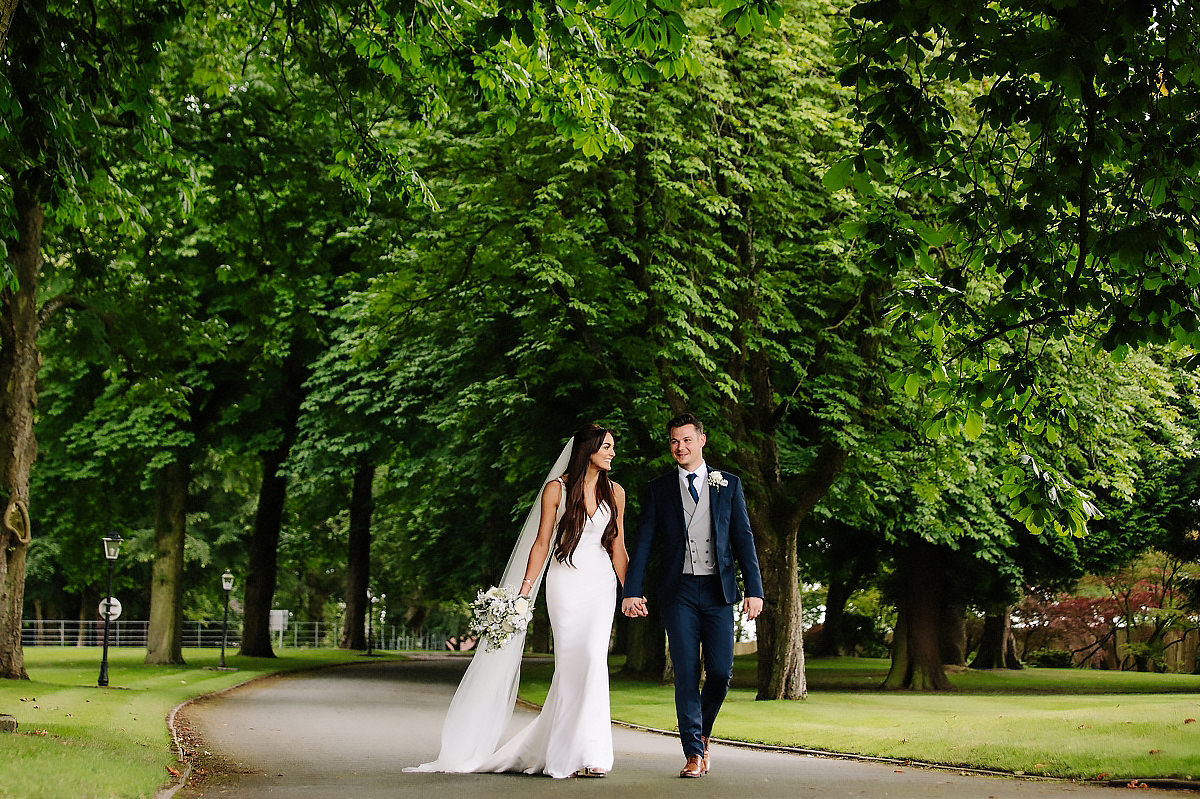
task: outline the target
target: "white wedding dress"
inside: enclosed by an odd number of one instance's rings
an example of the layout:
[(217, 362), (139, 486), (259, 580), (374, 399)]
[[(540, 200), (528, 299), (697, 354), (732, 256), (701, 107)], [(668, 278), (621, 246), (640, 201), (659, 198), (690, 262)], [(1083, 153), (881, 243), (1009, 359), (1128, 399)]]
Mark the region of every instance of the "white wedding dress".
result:
[(611, 511), (603, 502), (587, 521), (570, 565), (551, 557), (546, 577), (546, 605), (553, 631), (555, 666), (551, 686), (540, 715), (473, 771), (543, 773), (556, 778), (568, 777), (584, 767), (608, 772), (614, 764), (609, 697), (608, 649), (615, 605), (617, 582), (610, 557), (600, 542)]
[[(609, 772), (613, 763), (607, 656), (616, 599), (617, 580), (610, 557), (600, 542), (612, 510), (603, 502), (587, 521), (569, 566), (551, 557), (546, 576), (546, 604), (555, 641), (555, 669), (549, 692), (540, 715), (505, 744), (499, 744), (512, 716), (526, 632), (521, 631), (499, 650), (488, 647), (486, 636), (481, 641), (449, 707), (442, 729), (440, 752), (436, 760), (403, 769), (407, 772), (522, 772), (567, 778), (584, 767)], [(539, 527), (540, 502), (533, 503), (499, 584), (517, 591), (527, 566), (529, 553)], [(568, 441), (547, 476), (546, 483), (565, 472), (574, 439)], [(540, 572), (530, 593), (536, 597), (542, 581)], [(556, 520), (561, 521), (565, 502), (560, 502)]]

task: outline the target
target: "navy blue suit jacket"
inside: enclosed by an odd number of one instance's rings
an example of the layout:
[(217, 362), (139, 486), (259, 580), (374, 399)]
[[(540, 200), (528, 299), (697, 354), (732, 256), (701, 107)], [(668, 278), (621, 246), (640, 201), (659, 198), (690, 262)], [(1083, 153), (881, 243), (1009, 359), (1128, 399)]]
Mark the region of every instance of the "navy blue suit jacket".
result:
[[(686, 541), (686, 522), (677, 469), (650, 481), (641, 509), (634, 546), (623, 587), (623, 598), (644, 596), (643, 584), (648, 561), (657, 540), (662, 556), (658, 586), (659, 600), (668, 603), (677, 593), (682, 573)], [(764, 597), (761, 576), (741, 481), (736, 475), (721, 470), (721, 475), (729, 484), (725, 486), (708, 486), (718, 573), (727, 602), (733, 604), (741, 599), (737, 583), (736, 569), (740, 567), (747, 596)]]

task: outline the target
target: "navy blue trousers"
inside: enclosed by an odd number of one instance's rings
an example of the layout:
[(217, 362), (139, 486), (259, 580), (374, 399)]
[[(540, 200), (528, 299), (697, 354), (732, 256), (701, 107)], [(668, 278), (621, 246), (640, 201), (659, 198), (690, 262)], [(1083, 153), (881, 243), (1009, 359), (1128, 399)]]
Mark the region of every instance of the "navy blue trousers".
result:
[[(733, 669), (734, 620), (732, 606), (725, 601), (719, 577), (682, 575), (677, 596), (663, 602), (663, 615), (674, 672), (675, 694), (679, 732), (685, 756), (703, 755), (704, 747), (701, 737), (710, 735), (717, 715), (728, 691)], [(700, 687), (702, 654), (705, 674), (704, 686)]]

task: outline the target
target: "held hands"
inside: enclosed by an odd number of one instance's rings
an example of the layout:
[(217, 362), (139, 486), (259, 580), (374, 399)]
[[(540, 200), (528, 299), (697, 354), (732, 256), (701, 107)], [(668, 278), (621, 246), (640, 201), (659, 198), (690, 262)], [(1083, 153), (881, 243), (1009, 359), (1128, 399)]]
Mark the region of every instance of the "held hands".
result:
[(631, 618), (642, 617), (648, 615), (647, 604), (645, 597), (633, 597), (622, 599), (621, 610), (624, 615)]
[[(631, 618), (648, 616), (647, 602), (644, 597), (635, 597), (622, 599), (621, 610), (624, 615)], [(759, 597), (745, 597), (743, 605), (743, 612), (748, 620), (752, 620), (759, 616), (763, 608), (763, 599)]]

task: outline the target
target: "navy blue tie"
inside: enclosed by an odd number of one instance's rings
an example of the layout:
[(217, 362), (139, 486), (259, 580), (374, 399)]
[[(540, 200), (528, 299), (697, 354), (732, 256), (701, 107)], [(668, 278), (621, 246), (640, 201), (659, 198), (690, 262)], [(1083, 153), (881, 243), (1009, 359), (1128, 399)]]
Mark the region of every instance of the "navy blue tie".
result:
[(689, 473), (687, 476), (688, 486), (688, 490), (694, 502), (698, 503), (699, 497), (698, 492), (693, 482), (697, 475), (694, 473)]

